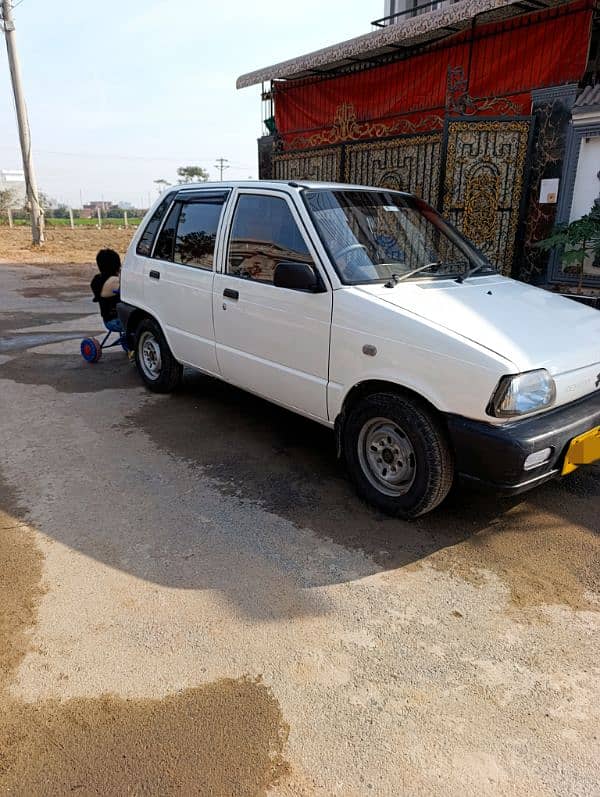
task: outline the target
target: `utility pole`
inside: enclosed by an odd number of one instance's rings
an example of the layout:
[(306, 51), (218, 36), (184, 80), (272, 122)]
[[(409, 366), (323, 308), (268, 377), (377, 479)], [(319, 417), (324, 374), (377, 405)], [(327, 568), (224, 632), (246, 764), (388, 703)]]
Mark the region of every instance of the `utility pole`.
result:
[(223, 171), (229, 168), (229, 166), (225, 165), (229, 162), (228, 159), (222, 158), (216, 158), (217, 162), (214, 167), (219, 170), (220, 174), (220, 182), (223, 178)]
[(40, 203), (31, 150), (31, 139), (26, 106), (22, 86), (20, 67), (16, 47), (15, 26), (13, 21), (11, 0), (1, 0), (1, 15), (5, 36), (13, 90), (18, 124), (27, 196), (30, 207), (32, 222), (32, 244), (41, 245), (44, 241), (44, 214)]

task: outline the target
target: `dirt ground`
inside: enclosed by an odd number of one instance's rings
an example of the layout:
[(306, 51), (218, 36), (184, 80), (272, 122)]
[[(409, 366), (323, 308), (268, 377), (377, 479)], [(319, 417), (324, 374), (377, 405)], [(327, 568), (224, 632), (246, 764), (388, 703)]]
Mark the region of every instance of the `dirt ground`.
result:
[(0, 266), (0, 712), (0, 795), (82, 794), (319, 795), (597, 795), (600, 778), (600, 467), (591, 467), (511, 501), (458, 491), (434, 514), (409, 525), (380, 515), (358, 501), (337, 463), (329, 431), (214, 380), (189, 372), (180, 393), (167, 397), (148, 394), (122, 352), (108, 351), (97, 366), (87, 366), (78, 355), (79, 338), (100, 328), (87, 290), (92, 266)]
[(44, 244), (41, 248), (32, 246), (30, 228), (0, 226), (0, 262), (39, 264), (87, 264), (93, 262), (97, 251), (102, 248), (113, 248), (123, 256), (135, 231), (133, 228), (119, 228), (108, 226), (98, 229), (94, 227), (82, 227), (73, 229), (66, 227), (46, 227)]

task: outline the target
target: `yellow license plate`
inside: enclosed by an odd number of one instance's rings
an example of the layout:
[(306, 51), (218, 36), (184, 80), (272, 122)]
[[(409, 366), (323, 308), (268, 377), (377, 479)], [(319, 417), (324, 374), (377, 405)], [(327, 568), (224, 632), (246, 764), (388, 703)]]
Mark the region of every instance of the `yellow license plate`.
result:
[(562, 476), (575, 470), (578, 466), (592, 463), (600, 459), (600, 425), (581, 435), (574, 438), (571, 441), (564, 460), (562, 471)]

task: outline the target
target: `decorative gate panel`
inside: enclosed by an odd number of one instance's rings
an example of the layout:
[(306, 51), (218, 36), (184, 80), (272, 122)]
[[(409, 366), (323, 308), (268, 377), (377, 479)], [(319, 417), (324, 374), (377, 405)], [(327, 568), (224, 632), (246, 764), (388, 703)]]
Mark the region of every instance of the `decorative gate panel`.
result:
[(531, 119), (495, 120), (478, 119), (467, 121), (449, 121), (447, 128), (447, 152), (445, 170), (443, 208), (444, 215), (479, 247), (504, 274), (511, 274), (515, 249), (515, 241), (520, 218), (520, 207), (524, 186), (523, 181), (531, 123)]
[(289, 154), (277, 155), (273, 156), (273, 179), (292, 180), (305, 180), (314, 181), (337, 182), (341, 180), (340, 168), (341, 156), (341, 147), (333, 147), (325, 149), (294, 152)]
[(413, 192), (435, 206), (438, 202), (439, 188), (441, 134), (428, 134), (401, 137), (393, 140), (347, 145), (345, 155), (345, 182), (367, 185), (380, 186), (393, 189)]

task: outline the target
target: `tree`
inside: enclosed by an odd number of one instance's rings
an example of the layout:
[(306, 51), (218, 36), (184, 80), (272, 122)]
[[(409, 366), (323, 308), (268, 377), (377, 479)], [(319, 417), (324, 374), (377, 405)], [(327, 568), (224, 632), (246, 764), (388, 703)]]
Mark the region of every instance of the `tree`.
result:
[(5, 212), (10, 209), (14, 207), (16, 197), (13, 189), (9, 188), (0, 189), (0, 212)]
[(166, 180), (163, 178), (158, 179), (154, 180), (154, 184), (158, 187), (157, 188), (159, 194), (163, 192), (166, 188), (170, 186), (170, 183)]
[(38, 197), (39, 195), (39, 203), (44, 212), (48, 211), (51, 205), (51, 201), (47, 194), (40, 191)]
[(193, 182), (206, 182), (209, 178), (209, 173), (201, 167), (197, 166), (184, 166), (177, 169), (177, 173), (179, 178), (178, 182), (181, 184)]
[(556, 247), (560, 255), (566, 273), (573, 273), (579, 277), (577, 291), (581, 293), (583, 282), (585, 262), (592, 256), (594, 266), (600, 265), (600, 203), (596, 203), (589, 213), (567, 225), (557, 225), (550, 236), (546, 239), (535, 244), (541, 249), (550, 250)]

